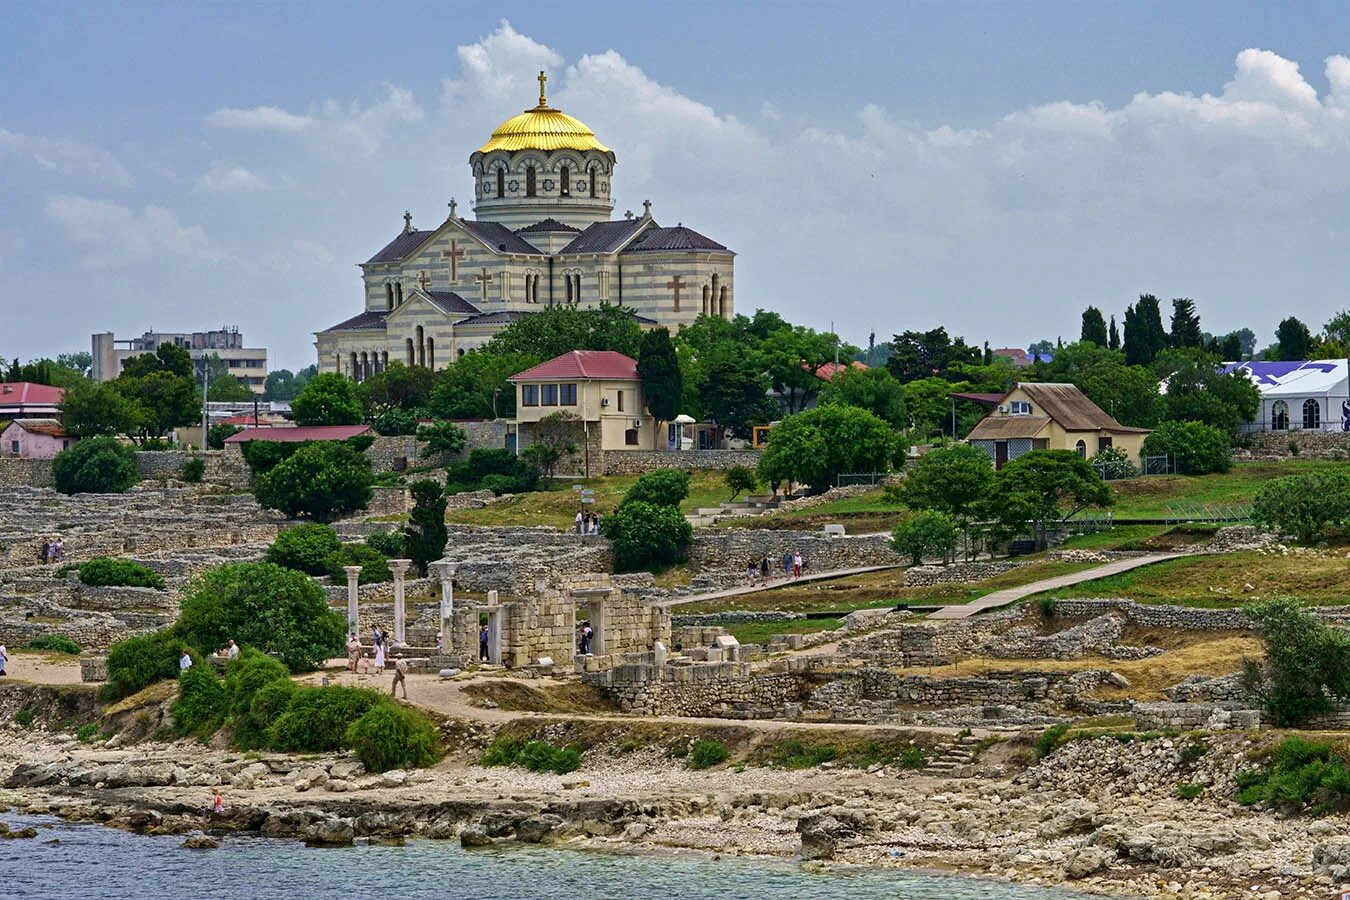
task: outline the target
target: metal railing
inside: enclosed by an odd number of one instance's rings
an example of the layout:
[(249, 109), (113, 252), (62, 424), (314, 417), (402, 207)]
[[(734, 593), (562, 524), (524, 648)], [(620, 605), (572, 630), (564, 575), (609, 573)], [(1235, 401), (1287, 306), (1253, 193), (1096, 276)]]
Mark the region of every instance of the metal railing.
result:
[(1173, 524), (1193, 522), (1210, 523), (1241, 522), (1250, 520), (1252, 512), (1251, 504), (1193, 503), (1177, 503), (1164, 506), (1164, 520), (1166, 524)]

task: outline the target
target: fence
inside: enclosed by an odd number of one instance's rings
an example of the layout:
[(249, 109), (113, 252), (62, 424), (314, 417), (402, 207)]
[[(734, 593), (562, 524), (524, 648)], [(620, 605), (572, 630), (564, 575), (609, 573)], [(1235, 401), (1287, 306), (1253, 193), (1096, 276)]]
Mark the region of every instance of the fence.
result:
[(1251, 520), (1251, 504), (1223, 504), (1179, 503), (1165, 505), (1164, 510), (1164, 520), (1166, 524), (1198, 522), (1206, 523), (1241, 522)]
[(836, 487), (863, 485), (874, 486), (881, 483), (888, 477), (890, 473), (883, 472), (879, 473), (861, 473), (839, 474), (836, 479)]

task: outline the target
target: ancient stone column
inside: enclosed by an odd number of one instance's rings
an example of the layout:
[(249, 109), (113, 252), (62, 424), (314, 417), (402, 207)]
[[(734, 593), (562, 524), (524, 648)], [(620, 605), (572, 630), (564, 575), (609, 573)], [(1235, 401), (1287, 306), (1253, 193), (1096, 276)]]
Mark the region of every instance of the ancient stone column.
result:
[(343, 567), (347, 576), (348, 598), (348, 609), (347, 614), (349, 634), (359, 634), (358, 597), (358, 585), (359, 577), (362, 567), (358, 565)]
[(389, 564), (394, 580), (394, 629), (393, 642), (395, 647), (402, 647), (407, 646), (405, 636), (405, 576), (412, 561), (408, 559), (390, 559)]
[(431, 564), (440, 581), (441, 589), (440, 630), (444, 638), (444, 645), (447, 652), (451, 649), (452, 640), (453, 596), (453, 579), (455, 572), (455, 565), (442, 561)]

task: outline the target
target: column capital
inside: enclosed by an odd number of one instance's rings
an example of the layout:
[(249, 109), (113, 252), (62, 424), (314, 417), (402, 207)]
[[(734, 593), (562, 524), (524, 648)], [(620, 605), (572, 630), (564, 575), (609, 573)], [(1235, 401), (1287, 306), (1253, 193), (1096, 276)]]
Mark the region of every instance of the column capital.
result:
[(389, 559), (388, 564), (392, 572), (396, 579), (401, 579), (406, 573), (412, 564), (411, 559)]
[(342, 567), (349, 578), (354, 577), (358, 577), (363, 567), (359, 565), (350, 565)]

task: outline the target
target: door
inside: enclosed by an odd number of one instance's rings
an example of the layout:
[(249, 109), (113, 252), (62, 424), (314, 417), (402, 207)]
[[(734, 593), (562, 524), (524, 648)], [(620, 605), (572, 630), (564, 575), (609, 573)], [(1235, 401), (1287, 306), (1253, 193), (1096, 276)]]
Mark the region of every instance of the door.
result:
[(996, 469), (1001, 469), (1008, 461), (1008, 441), (995, 441), (995, 465)]

